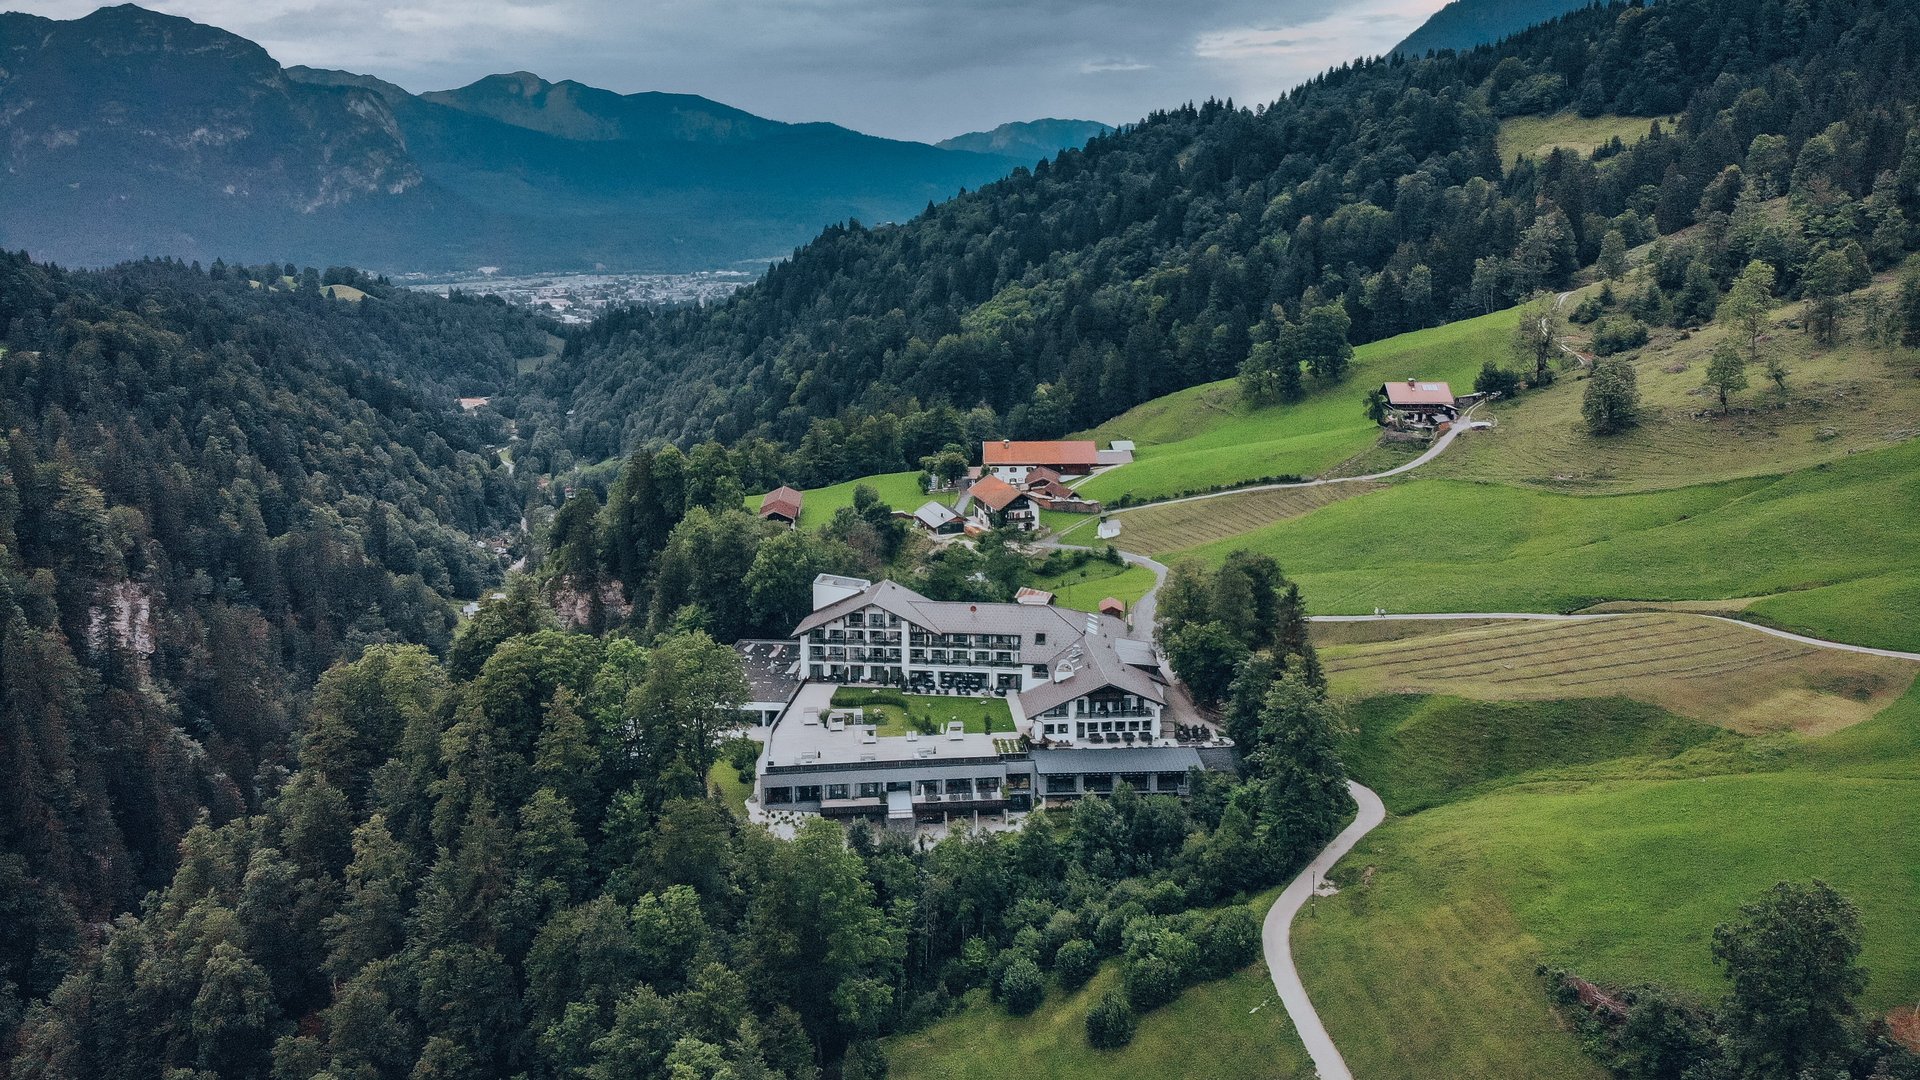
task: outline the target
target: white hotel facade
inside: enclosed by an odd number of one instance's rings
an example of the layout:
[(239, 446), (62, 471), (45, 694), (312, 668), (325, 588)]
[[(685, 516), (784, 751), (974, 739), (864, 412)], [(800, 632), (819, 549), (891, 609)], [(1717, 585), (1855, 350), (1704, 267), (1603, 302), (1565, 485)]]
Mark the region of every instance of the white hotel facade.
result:
[(1018, 730), (1042, 746), (1151, 744), (1159, 739), (1167, 688), (1152, 644), (1128, 637), (1126, 624), (1117, 618), (1042, 605), (932, 601), (896, 583), (821, 575), (814, 584), (814, 612), (795, 628), (800, 648), (799, 675), (808, 682), (894, 687), (910, 693), (1005, 697)]

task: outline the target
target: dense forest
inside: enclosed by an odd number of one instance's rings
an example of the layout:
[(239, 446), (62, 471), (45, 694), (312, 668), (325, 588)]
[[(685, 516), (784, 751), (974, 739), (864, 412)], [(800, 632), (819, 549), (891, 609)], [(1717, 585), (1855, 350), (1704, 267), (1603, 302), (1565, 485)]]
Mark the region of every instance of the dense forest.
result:
[[(1677, 0), (1587, 9), (1494, 46), (1422, 60), (1394, 58), (1343, 65), (1260, 110), (1221, 101), (1169, 110), (893, 227), (835, 226), (718, 309), (614, 314), (595, 323), (543, 377), (552, 414), (530, 451), (552, 467), (603, 460), (655, 439), (690, 445), (711, 438), (742, 449), (755, 482), (819, 483), (917, 466), (922, 457), (982, 435), (1041, 436), (1085, 428), (1152, 396), (1232, 374), (1259, 342), (1279, 340), (1310, 310), (1338, 301), (1356, 343), (1506, 306), (1595, 262), (1611, 242), (1623, 249), (1700, 224), (1724, 237), (1742, 191), (1762, 200), (1792, 193), (1797, 212), (1790, 223), (1747, 220), (1709, 267), (1721, 289), (1751, 257), (1774, 263), (1790, 296), (1808, 265), (1832, 248), (1869, 243), (1890, 209), (1900, 211), (1900, 244), (1920, 214), (1920, 139), (1911, 137), (1920, 90), (1920, 8), (1884, 0)], [(1680, 118), (1631, 143), (1503, 164), (1495, 140), (1503, 117), (1558, 112)]]
[[(1185, 985), (1240, 969), (1259, 953), (1259, 921), (1247, 906), (1208, 907), (1282, 880), (1331, 837), (1350, 806), (1332, 746), (1334, 722), (1316, 666), (1281, 643), (1303, 640), (1303, 626), (1283, 627), (1234, 687), (1246, 777), (1195, 772), (1191, 801), (1119, 791), (1005, 835), (964, 833), (922, 850), (908, 836), (811, 821), (788, 841), (740, 824), (705, 785), (746, 688), (735, 652), (702, 631), (669, 631), (644, 648), (631, 639), (562, 632), (525, 577), (461, 628), (444, 665), (419, 646), (378, 645), (321, 677), (298, 740), (299, 771), (259, 813), (193, 829), (182, 841), (181, 870), (83, 960), (50, 948), (24, 967), (42, 977), (75, 967), (25, 1019), (11, 1075), (22, 1078), (573, 1077), (787, 1078), (884, 1076), (875, 1037), (935, 1020), (978, 985), (1015, 1013), (1033, 1009), (1050, 981), (1077, 988), (1105, 957), (1119, 957), (1124, 979), (1086, 1035), (1102, 1046), (1126, 1041), (1136, 1012), (1168, 1003)], [(1271, 607), (1288, 585), (1269, 561), (1252, 559), (1234, 597), (1263, 590)]]
[[(1124, 1043), (1134, 1015), (1254, 956), (1259, 928), (1233, 899), (1286, 878), (1349, 811), (1321, 669), (1305, 639), (1302, 597), (1271, 560), (1245, 553), (1171, 574), (1161, 597), (1161, 640), (1175, 669), (1245, 751), (1241, 778), (1195, 774), (1188, 802), (1121, 792), (1000, 836), (959, 836), (929, 847), (815, 822), (786, 842), (740, 823), (707, 789), (745, 685), (730, 641), (786, 631), (810, 606), (814, 573), (892, 574), (935, 599), (1006, 600), (1033, 567), (1001, 535), (928, 553), (869, 488), (818, 530), (778, 529), (741, 510), (744, 492), (915, 467), (958, 443), (1075, 431), (1166, 391), (1248, 370), (1279, 401), (1341, 376), (1348, 345), (1505, 306), (1592, 269), (1612, 283), (1641, 244), (1650, 270), (1569, 313), (1624, 349), (1654, 323), (1688, 326), (1797, 298), (1815, 335), (1869, 271), (1895, 265), (1920, 239), (1920, 7), (1891, 0), (1672, 0), (1598, 7), (1472, 53), (1348, 64), (1259, 110), (1220, 101), (1169, 110), (893, 227), (836, 226), (727, 303), (704, 309), (614, 312), (568, 337), (558, 359), (522, 376), (555, 329), (498, 301), (418, 295), (350, 270), (149, 261), (78, 274), (0, 252), (0, 1049), (0, 1077), (735, 1077), (884, 1076), (878, 1037), (932, 1021), (977, 986), (1015, 1013), (1115, 958), (1124, 977), (1086, 1033), (1097, 1046)], [(1496, 145), (1502, 118), (1562, 111), (1648, 117), (1644, 139), (1509, 162)], [(536, 475), (601, 466), (543, 491)], [(532, 570), (495, 592), (513, 554)], [(1738, 1016), (1687, 1018), (1710, 1036)], [(513, 438), (517, 475), (493, 450)]]
[(291, 731), (318, 674), (374, 643), (410, 642), (444, 649), (455, 625), (454, 597), (475, 597), (501, 576), (505, 561), (475, 542), (517, 529), (523, 493), (483, 446), (504, 438), (496, 425), (459, 413), (450, 397), (506, 384), (520, 355), (545, 351), (547, 332), (531, 317), (497, 304), (423, 297), (335, 269), (325, 277), (366, 290), (358, 303), (327, 297), (320, 272), (143, 262), (103, 272), (70, 273), (0, 253), (0, 921), (8, 925), (0, 968), (0, 1012), (53, 988), (62, 951), (79, 943), (82, 926), (110, 918), (171, 877), (179, 842), (205, 810), (217, 822), (258, 810), (291, 764)]

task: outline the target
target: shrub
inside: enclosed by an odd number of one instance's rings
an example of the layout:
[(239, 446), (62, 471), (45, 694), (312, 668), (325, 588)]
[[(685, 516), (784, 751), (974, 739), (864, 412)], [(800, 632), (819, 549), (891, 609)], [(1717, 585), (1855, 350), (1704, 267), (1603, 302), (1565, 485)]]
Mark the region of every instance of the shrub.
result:
[(1581, 325), (1593, 323), (1603, 315), (1605, 310), (1605, 304), (1599, 296), (1589, 296), (1576, 305), (1570, 312), (1568, 317), (1570, 322)]
[(1123, 978), (1130, 1003), (1138, 1010), (1146, 1011), (1171, 1001), (1193, 980), (1200, 970), (1200, 954), (1193, 941), (1181, 933), (1163, 925), (1129, 932), (1128, 947), (1123, 967)]
[(1497, 394), (1503, 397), (1511, 397), (1517, 390), (1519, 383), (1519, 375), (1489, 359), (1484, 364), (1474, 383), (1474, 392), (1484, 394)]
[(1213, 977), (1221, 977), (1248, 965), (1259, 955), (1261, 944), (1261, 928), (1259, 920), (1250, 909), (1242, 907), (1229, 907), (1204, 920), (1195, 935), (1203, 970)]
[(1100, 961), (1099, 952), (1092, 943), (1084, 939), (1075, 938), (1061, 945), (1055, 954), (1053, 967), (1055, 975), (1063, 989), (1074, 990), (1084, 985), (1098, 969)]
[(1031, 957), (1021, 956), (1009, 963), (999, 979), (998, 993), (1000, 1000), (1009, 1013), (1018, 1016), (1032, 1012), (1043, 999), (1045, 990), (1045, 979), (1038, 966)]
[(1126, 1046), (1132, 1041), (1137, 1025), (1135, 1015), (1124, 993), (1118, 990), (1109, 990), (1089, 1013), (1086, 1020), (1087, 1040), (1095, 1049), (1116, 1049)]
[(755, 778), (757, 761), (761, 747), (760, 743), (750, 738), (741, 736), (727, 739), (721, 747), (724, 758), (735, 771), (742, 783), (752, 784)]
[(1620, 317), (1613, 317), (1599, 320), (1593, 332), (1592, 347), (1597, 355), (1609, 356), (1644, 346), (1649, 338), (1648, 327), (1638, 320)]

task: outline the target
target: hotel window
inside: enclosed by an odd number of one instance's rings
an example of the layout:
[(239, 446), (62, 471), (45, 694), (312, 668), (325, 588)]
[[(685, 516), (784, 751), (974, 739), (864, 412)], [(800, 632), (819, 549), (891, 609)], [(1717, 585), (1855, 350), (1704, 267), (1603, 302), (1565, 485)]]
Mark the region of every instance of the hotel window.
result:
[(1036, 645), (1045, 645), (1047, 642), (1047, 634), (1044, 632), (1036, 632), (1034, 638)]
[(849, 788), (847, 784), (833, 784), (826, 787), (826, 798), (831, 799), (844, 799), (848, 798)]

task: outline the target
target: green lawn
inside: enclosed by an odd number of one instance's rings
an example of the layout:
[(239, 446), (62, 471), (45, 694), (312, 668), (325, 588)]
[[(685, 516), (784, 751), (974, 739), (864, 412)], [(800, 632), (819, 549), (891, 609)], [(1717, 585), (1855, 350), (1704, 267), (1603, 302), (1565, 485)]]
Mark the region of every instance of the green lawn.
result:
[(738, 772), (725, 760), (713, 763), (708, 775), (709, 788), (718, 792), (737, 820), (747, 821), (746, 802), (752, 788), (751, 784), (740, 780)]
[[(919, 486), (919, 470), (873, 475), (822, 488), (805, 491), (800, 525), (809, 529), (825, 525), (839, 508), (852, 506), (855, 488), (862, 484), (873, 487), (884, 502), (897, 511), (911, 512), (935, 496), (949, 502), (951, 492), (929, 497)], [(757, 512), (764, 493), (749, 495), (744, 501), (749, 512)]]
[(1130, 606), (1153, 587), (1154, 574), (1144, 567), (1113, 564), (1097, 559), (1060, 575), (1035, 575), (1029, 584), (1054, 593), (1055, 605), (1081, 611), (1096, 611), (1100, 601), (1110, 596), (1123, 600)]
[[(1438, 752), (1471, 764), (1481, 712), (1466, 703), (1377, 703), (1367, 708), (1348, 744), (1354, 774), (1378, 788), (1390, 806), (1439, 795), (1445, 804), (1385, 823), (1333, 872), (1344, 891), (1296, 926), (1296, 956), (1323, 1018), (1356, 1074), (1381, 1078), (1598, 1076), (1547, 1009), (1535, 964), (1563, 965), (1608, 983), (1659, 982), (1709, 1001), (1723, 990), (1707, 950), (1712, 928), (1776, 880), (1826, 878), (1862, 909), (1868, 1009), (1880, 1011), (1920, 995), (1920, 939), (1910, 932), (1910, 913), (1920, 901), (1920, 834), (1911, 828), (1912, 808), (1920, 798), (1920, 692), (1919, 687), (1874, 720), (1820, 739), (1783, 735), (1752, 739), (1718, 736), (1670, 757), (1643, 739), (1649, 725), (1628, 715), (1612, 725), (1596, 717), (1594, 748), (1624, 747), (1637, 756), (1583, 765), (1569, 764), (1557, 738), (1492, 770), (1469, 768), (1457, 779), (1480, 787), (1447, 790), (1417, 758)], [(1383, 738), (1423, 711), (1429, 723), (1457, 728), (1446, 737)]]
[(869, 691), (853, 688), (843, 688), (835, 692), (831, 703), (838, 708), (862, 707), (867, 723), (878, 721), (876, 734), (883, 737), (904, 736), (909, 730), (909, 715), (930, 720), (935, 731), (944, 732), (952, 719), (961, 719), (967, 732), (977, 734), (1012, 733), (1015, 729), (1005, 698), (901, 694), (891, 691), (878, 691), (884, 697), (906, 702), (904, 709), (891, 701), (874, 702), (868, 699)]
[[(1015, 1018), (977, 991), (961, 1011), (923, 1031), (896, 1037), (886, 1042), (894, 1080), (982, 1080), (1001, 1077), (1058, 1080), (1112, 1080), (1116, 1077), (1217, 1080), (1309, 1080), (1315, 1073), (1276, 995), (1265, 963), (1258, 962), (1230, 976), (1190, 988), (1171, 1004), (1141, 1016), (1135, 1040), (1127, 1048), (1111, 1051), (1092, 1050), (1085, 1042), (1085, 1016), (1103, 993), (1120, 982), (1118, 965), (1110, 962), (1085, 988), (1068, 995), (1055, 990), (1032, 1015)], [(1253, 902), (1263, 913), (1275, 894), (1267, 894)]]
[(1125, 492), (1144, 500), (1283, 475), (1314, 476), (1373, 446), (1379, 429), (1364, 416), (1362, 398), (1381, 381), (1413, 377), (1449, 381), (1458, 393), (1468, 392), (1485, 358), (1504, 358), (1517, 308), (1501, 312), (1359, 346), (1350, 375), (1338, 385), (1317, 389), (1303, 402), (1252, 409), (1240, 399), (1236, 379), (1186, 389), (1141, 405), (1095, 429), (1089, 436), (1098, 440), (1133, 439), (1138, 445), (1135, 461), (1088, 480), (1078, 490), (1109, 502)]
[(1410, 481), (1182, 553), (1216, 561), (1238, 546), (1269, 552), (1280, 560), (1317, 612), (1416, 611), (1567, 611), (1609, 600), (1701, 600), (1794, 594), (1752, 605), (1756, 615), (1839, 641), (1920, 650), (1920, 621), (1873, 605), (1915, 595), (1920, 575), (1920, 440), (1778, 477), (1763, 477), (1642, 494), (1581, 496), (1458, 481)]

